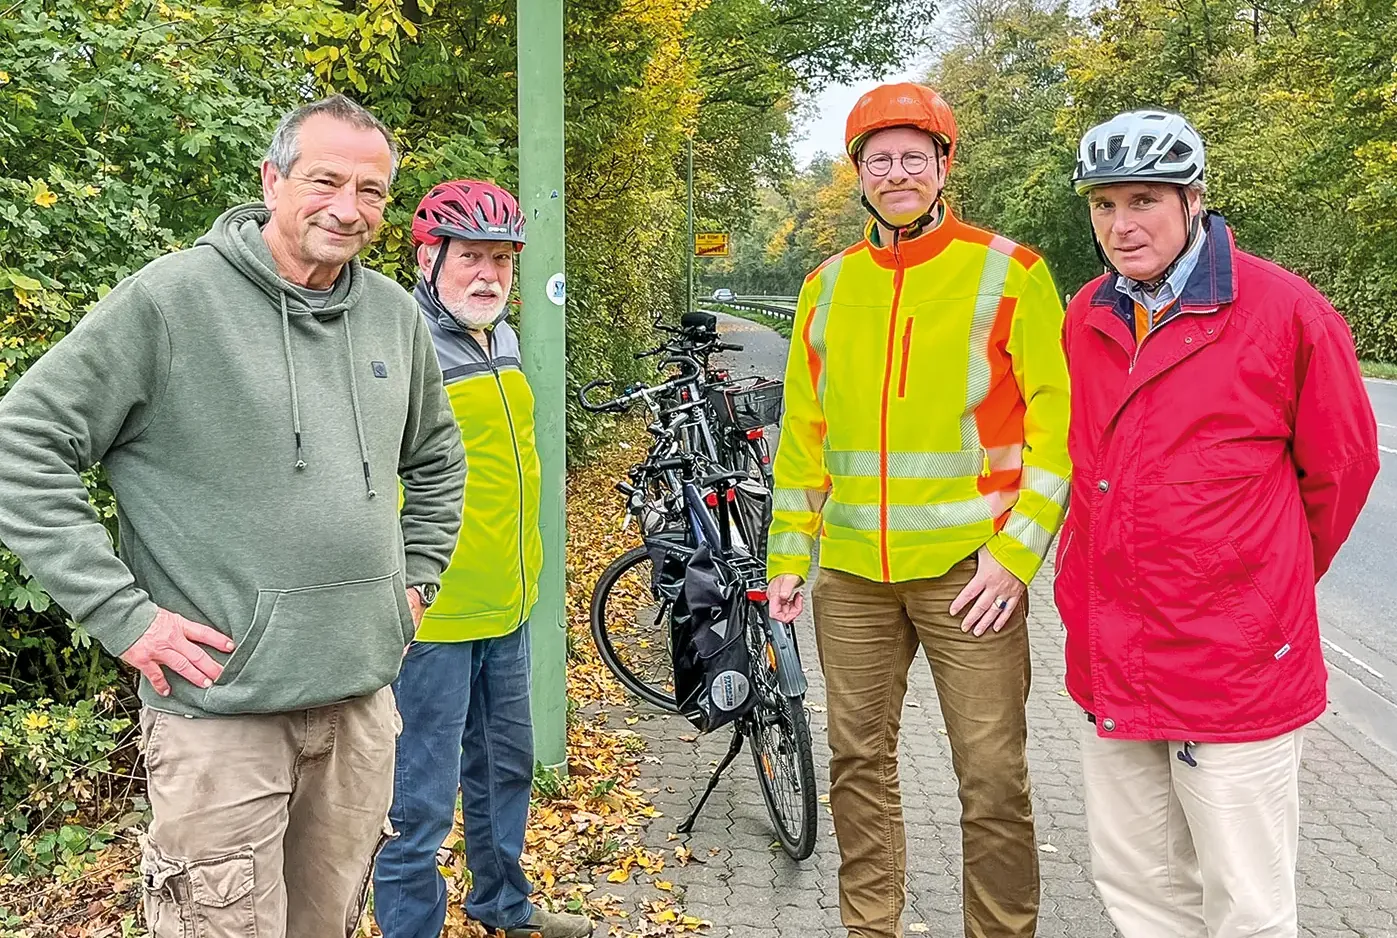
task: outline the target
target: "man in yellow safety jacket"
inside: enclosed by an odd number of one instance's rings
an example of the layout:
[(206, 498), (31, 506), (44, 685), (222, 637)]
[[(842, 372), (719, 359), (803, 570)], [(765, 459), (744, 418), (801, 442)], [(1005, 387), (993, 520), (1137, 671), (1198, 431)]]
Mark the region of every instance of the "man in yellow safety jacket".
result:
[(908, 672), (919, 643), (930, 662), (949, 739), (962, 807), (965, 933), (976, 938), (1027, 938), (1035, 933), (1039, 895), (1038, 864), (1027, 767), (1025, 706), (1030, 678), (1025, 594), (1064, 516), (1069, 488), (1067, 372), (1061, 344), (1062, 306), (1045, 262), (1022, 246), (959, 221), (940, 197), (955, 152), (956, 126), (949, 107), (932, 89), (907, 83), (881, 86), (861, 98), (847, 120), (846, 139), (871, 219), (864, 239), (810, 273), (799, 297), (785, 380), (785, 416), (774, 470), (776, 489), (768, 559), (772, 616), (789, 622), (802, 610), (801, 591), (818, 533), (821, 569), (813, 590), (816, 638), (827, 687), (832, 811), (839, 845), (841, 916), (851, 938), (900, 936), (906, 862), (897, 763), (897, 740)]
[(385, 843), (374, 868), (374, 915), (384, 938), (438, 938), (447, 914), (447, 888), (438, 867), (437, 852), (452, 830), (459, 790), (470, 890), (464, 903), (467, 916), (502, 938), (584, 938), (594, 931), (587, 916), (536, 908), (529, 899), (533, 887), (520, 867), (534, 768), (530, 696), (530, 613), (537, 598), (543, 548), (539, 528), (540, 470), (534, 435), (534, 399), (521, 365), (519, 338), (504, 320), (516, 254), (525, 244), (525, 216), (511, 193), (487, 181), (455, 180), (436, 185), (420, 202), (411, 224), (420, 274), (415, 295), (433, 341), (466, 456), (467, 478), (460, 538), (438, 592), (418, 597), (426, 609), (394, 689), (403, 724), (396, 751), (395, 788), (390, 819), (398, 836)]

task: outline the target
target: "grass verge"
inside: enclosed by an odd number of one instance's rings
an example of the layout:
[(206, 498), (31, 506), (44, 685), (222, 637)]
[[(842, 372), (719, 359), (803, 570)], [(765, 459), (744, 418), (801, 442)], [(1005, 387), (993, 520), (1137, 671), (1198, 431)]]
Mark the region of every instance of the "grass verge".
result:
[(761, 324), (771, 328), (785, 338), (790, 339), (793, 323), (791, 319), (785, 319), (758, 311), (738, 308), (719, 303), (710, 302), (705, 305), (731, 315)]
[(1397, 364), (1369, 361), (1360, 362), (1363, 375), (1366, 377), (1393, 380), (1397, 380)]

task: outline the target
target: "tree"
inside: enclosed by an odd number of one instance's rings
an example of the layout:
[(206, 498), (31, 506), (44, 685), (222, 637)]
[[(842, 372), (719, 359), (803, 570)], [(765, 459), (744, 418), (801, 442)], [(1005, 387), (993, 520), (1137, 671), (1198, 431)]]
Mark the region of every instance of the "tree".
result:
[(1065, 3), (1046, 10), (1027, 0), (995, 0), (964, 7), (953, 31), (961, 38), (945, 52), (929, 79), (955, 109), (959, 133), (957, 153), (948, 181), (949, 198), (967, 221), (987, 226), (1042, 253), (1060, 289), (1072, 292), (1102, 269), (1090, 240), (1084, 207), (1068, 185), (1076, 149), (1059, 127), (1059, 117), (1069, 104), (1065, 70), (1060, 57), (1075, 25)]

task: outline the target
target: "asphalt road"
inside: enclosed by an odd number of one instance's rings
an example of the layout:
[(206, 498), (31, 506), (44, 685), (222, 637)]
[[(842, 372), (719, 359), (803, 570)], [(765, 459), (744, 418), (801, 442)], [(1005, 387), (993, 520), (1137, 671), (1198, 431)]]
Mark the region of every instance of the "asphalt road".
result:
[(1331, 666), (1331, 701), (1391, 749), (1397, 750), (1397, 382), (1370, 380), (1365, 383), (1377, 417), (1382, 466), (1366, 506), (1351, 535), (1317, 589), (1326, 656)]
[[(1384, 747), (1397, 754), (1397, 382), (1371, 380), (1366, 383), (1379, 425), (1379, 442), (1383, 448), (1381, 472), (1358, 524), (1318, 588), (1322, 634), (1330, 670), (1331, 710), (1339, 713)], [(743, 345), (745, 350), (716, 359), (739, 375), (759, 374), (778, 379), (783, 376), (788, 341), (761, 324), (718, 313), (725, 340)], [(771, 434), (773, 455), (778, 436)]]

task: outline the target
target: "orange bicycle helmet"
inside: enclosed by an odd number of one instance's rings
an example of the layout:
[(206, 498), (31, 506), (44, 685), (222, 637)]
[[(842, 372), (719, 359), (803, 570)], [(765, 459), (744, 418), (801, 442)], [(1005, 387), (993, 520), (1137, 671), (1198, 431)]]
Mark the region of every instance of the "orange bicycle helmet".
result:
[(947, 149), (946, 170), (949, 174), (956, 144), (957, 128), (952, 110), (942, 97), (929, 87), (914, 83), (904, 82), (881, 85), (862, 96), (851, 111), (846, 121), (846, 147), (848, 155), (857, 163), (857, 154), (867, 137), (874, 132), (892, 127), (909, 126), (925, 131), (940, 140)]

